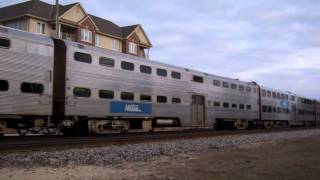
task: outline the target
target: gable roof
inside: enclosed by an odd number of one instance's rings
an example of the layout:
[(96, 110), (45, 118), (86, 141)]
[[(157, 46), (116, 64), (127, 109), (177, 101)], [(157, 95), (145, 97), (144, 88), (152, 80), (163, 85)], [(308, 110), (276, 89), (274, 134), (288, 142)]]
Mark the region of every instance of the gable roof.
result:
[[(53, 21), (55, 18), (55, 9), (56, 5), (46, 3), (39, 0), (31, 0), (25, 2), (5, 7), (0, 8), (0, 21), (10, 20), (19, 17), (27, 16), (29, 15), (44, 19), (48, 21)], [(88, 15), (101, 33), (103, 33), (122, 39), (126, 39), (136, 28), (139, 24), (128, 26), (121, 27), (110, 21), (90, 14)], [(70, 9), (80, 3), (74, 3), (70, 4), (64, 5), (59, 5), (59, 17), (65, 13)]]

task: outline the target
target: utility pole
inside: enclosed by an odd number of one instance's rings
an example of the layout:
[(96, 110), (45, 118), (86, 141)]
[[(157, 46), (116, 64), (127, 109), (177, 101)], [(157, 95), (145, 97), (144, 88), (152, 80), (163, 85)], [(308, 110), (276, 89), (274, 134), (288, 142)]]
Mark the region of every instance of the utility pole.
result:
[(56, 38), (60, 38), (60, 31), (59, 16), (59, 0), (56, 0), (55, 16), (56, 31), (56, 35), (55, 33)]

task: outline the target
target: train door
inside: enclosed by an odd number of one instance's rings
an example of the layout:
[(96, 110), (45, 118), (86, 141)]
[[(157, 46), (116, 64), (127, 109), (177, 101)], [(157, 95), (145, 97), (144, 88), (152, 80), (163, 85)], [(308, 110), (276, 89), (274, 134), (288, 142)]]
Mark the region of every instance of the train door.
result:
[(191, 107), (192, 117), (192, 126), (201, 127), (205, 125), (205, 97), (200, 95), (192, 95), (192, 103)]
[(297, 125), (296, 108), (296, 105), (291, 105), (291, 110), (290, 115), (291, 119), (290, 119), (292, 124), (295, 125)]

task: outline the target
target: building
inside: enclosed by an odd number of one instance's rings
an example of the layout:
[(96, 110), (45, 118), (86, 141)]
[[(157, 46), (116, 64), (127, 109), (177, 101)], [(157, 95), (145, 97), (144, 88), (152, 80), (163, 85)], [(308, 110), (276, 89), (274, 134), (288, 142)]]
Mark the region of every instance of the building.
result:
[[(74, 41), (120, 52), (142, 57), (148, 59), (149, 54), (149, 50), (152, 46), (151, 42), (140, 24), (121, 27), (107, 20), (87, 13), (80, 3), (72, 3), (74, 4), (63, 5), (59, 5), (59, 24), (60, 38)], [(56, 6), (37, 0), (32, 0), (1, 8), (0, 9), (0, 25), (8, 26), (9, 27), (50, 36), (54, 36), (56, 32), (55, 11)]]

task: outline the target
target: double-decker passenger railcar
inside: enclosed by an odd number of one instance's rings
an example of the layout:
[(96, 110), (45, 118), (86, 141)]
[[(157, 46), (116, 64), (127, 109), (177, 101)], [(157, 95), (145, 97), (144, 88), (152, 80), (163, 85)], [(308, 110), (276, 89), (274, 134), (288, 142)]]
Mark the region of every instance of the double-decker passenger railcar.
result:
[(4, 27), (0, 27), (0, 134), (3, 127), (16, 128), (21, 134), (28, 130), (35, 132), (52, 126), (67, 134), (76, 132), (98, 134), (108, 133), (112, 131), (127, 131), (135, 129), (146, 131), (156, 130), (160, 128), (178, 128), (212, 127), (221, 128), (230, 127), (238, 129), (245, 129), (249, 127), (269, 127), (295, 125), (316, 125), (319, 120), (319, 107), (316, 101), (300, 97), (288, 92), (284, 92), (261, 86), (254, 82), (246, 82), (156, 62), (117, 52), (64, 40), (56, 39)]

